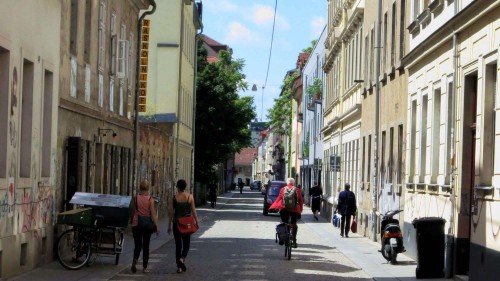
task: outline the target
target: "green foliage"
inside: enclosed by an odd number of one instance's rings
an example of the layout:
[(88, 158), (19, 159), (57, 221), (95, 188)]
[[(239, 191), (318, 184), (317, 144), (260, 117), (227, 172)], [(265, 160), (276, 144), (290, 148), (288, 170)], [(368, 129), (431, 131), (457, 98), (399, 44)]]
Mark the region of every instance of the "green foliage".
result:
[(196, 102), (195, 137), (195, 180), (199, 182), (208, 182), (213, 179), (217, 164), (224, 163), (229, 156), (239, 152), (242, 148), (251, 146), (251, 132), (249, 126), (250, 122), (256, 117), (253, 97), (240, 97), (237, 91), (248, 89), (245, 80), (245, 76), (242, 72), (244, 63), (241, 59), (233, 60), (231, 52), (225, 51), (219, 52), (219, 61), (212, 63), (205, 63), (199, 58), (203, 56), (203, 47), (198, 47), (198, 68)]
[(310, 132), (308, 131), (307, 131), (303, 145), (303, 155), (304, 157), (308, 157), (309, 155), (310, 136)]
[(302, 50), (303, 53), (311, 54), (315, 46), (318, 41), (317, 39), (311, 41), (311, 46), (308, 47)]
[(286, 135), (290, 136), (291, 132), (292, 110), (292, 88), (294, 79), (300, 74), (296, 70), (293, 74), (286, 77), (283, 83), (282, 87), (282, 91), (280, 96), (274, 100), (275, 103), (271, 109), (269, 109), (267, 117), (269, 119), (269, 123), (274, 132), (281, 135)]
[(306, 91), (310, 99), (314, 97), (314, 96), (318, 94), (321, 96), (322, 90), (322, 81), (320, 78), (316, 77), (315, 77), (312, 82), (311, 85), (308, 86)]

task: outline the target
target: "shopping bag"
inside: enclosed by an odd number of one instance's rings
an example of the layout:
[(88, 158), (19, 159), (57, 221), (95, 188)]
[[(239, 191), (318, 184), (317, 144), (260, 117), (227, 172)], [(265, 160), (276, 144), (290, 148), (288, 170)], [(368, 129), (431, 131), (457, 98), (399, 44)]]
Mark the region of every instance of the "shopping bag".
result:
[(351, 226), (351, 231), (352, 233), (356, 233), (357, 231), (357, 224), (356, 219), (354, 216)]

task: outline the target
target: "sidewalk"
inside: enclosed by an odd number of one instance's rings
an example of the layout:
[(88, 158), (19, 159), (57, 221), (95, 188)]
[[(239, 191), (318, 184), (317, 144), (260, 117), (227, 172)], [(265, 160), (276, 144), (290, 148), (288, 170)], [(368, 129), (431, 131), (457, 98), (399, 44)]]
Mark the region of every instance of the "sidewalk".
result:
[[(305, 206), (299, 228), (299, 237), (313, 231), (323, 238), (355, 264), (374, 280), (381, 281), (415, 281), (416, 261), (403, 254), (398, 255), (398, 265), (392, 265), (386, 261), (378, 251), (380, 247), (379, 242), (373, 242), (369, 239), (353, 233), (349, 233), (349, 238), (342, 238), (338, 228), (333, 227), (329, 220), (319, 217), (319, 221), (315, 221), (309, 207)], [(38, 280), (42, 281), (65, 280), (108, 280), (130, 266), (132, 259), (134, 242), (129, 228), (125, 234), (124, 251), (121, 255), (119, 265), (114, 265), (114, 256), (104, 256), (98, 257), (95, 263), (91, 266), (76, 270), (67, 270), (62, 267), (57, 260), (48, 264), (21, 275), (16, 276), (6, 280)], [(155, 251), (174, 237), (166, 234), (167, 226), (167, 218), (163, 216), (160, 220), (160, 236), (153, 235), (151, 241), (150, 252)], [(213, 209), (208, 204), (197, 208), (199, 219), (202, 221), (214, 215)], [(216, 209), (224, 208), (228, 201), (237, 191), (232, 191), (218, 196)], [(454, 280), (452, 279), (424, 279), (429, 281), (436, 280)]]
[[(301, 221), (310, 229), (315, 232), (325, 239), (330, 241), (331, 245), (341, 252), (372, 278), (378, 281), (391, 281), (402, 280), (407, 281), (420, 280), (415, 278), (415, 270), (417, 265), (416, 261), (403, 254), (399, 254), (397, 258), (399, 264), (392, 265), (386, 261), (378, 251), (380, 248), (380, 242), (372, 242), (369, 238), (353, 233), (349, 233), (349, 238), (344, 238), (340, 236), (340, 229), (333, 226), (331, 222), (319, 216), (319, 221), (315, 221), (309, 207), (305, 206)], [(452, 279), (424, 279), (427, 280), (454, 280)], [(299, 232), (304, 230), (299, 227)]]
[[(78, 270), (68, 270), (62, 267), (54, 255), (56, 260), (46, 265), (36, 268), (30, 271), (5, 280), (12, 281), (36, 280), (39, 281), (52, 281), (56, 280), (61, 281), (65, 280), (69, 281), (86, 280), (93, 281), (91, 280), (100, 281), (110, 279), (124, 269), (130, 267), (133, 257), (134, 243), (130, 227), (125, 231), (124, 240), (124, 247), (123, 252), (120, 256), (119, 265), (114, 264), (115, 256), (98, 256), (94, 264), (88, 267), (84, 267)], [(165, 216), (160, 218), (160, 235), (156, 237), (155, 233), (151, 238), (150, 251), (151, 253), (169, 241), (173, 239), (173, 235), (167, 235), (167, 224), (168, 218)], [(234, 193), (228, 192), (218, 196), (216, 209), (223, 208), (227, 201), (232, 197)], [(211, 214), (207, 210), (213, 210), (209, 204), (197, 208), (197, 213), (201, 223), (206, 216)]]

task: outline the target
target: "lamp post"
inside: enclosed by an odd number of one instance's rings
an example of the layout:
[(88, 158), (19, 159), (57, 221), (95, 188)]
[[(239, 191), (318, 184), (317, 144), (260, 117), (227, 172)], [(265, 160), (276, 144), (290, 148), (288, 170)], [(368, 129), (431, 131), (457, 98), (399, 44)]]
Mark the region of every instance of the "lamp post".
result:
[[(262, 86), (261, 101), (261, 110), (260, 121), (263, 122), (263, 98), (264, 90), (265, 86)], [(252, 89), (252, 91), (256, 92), (257, 90), (257, 85), (255, 84), (253, 84)]]

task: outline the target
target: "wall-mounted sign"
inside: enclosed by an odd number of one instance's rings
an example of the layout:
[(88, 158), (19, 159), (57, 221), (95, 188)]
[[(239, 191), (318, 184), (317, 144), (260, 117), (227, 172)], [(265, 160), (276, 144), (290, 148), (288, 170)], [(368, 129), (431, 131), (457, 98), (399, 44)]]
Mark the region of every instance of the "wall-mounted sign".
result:
[(146, 112), (146, 108), (147, 108), (146, 104), (148, 67), (149, 47), (150, 19), (143, 19), (141, 33), (141, 49), (140, 56), (139, 79), (139, 103), (138, 107), (140, 112)]

